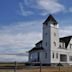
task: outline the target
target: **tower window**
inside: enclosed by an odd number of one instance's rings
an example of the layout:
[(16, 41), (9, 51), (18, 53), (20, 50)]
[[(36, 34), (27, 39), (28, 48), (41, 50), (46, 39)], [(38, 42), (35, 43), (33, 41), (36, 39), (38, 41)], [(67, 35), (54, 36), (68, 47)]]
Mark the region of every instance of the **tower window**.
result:
[(47, 53), (45, 53), (45, 58), (47, 58)]
[(54, 31), (54, 36), (56, 36), (56, 33)]
[(47, 35), (47, 33), (44, 34)]
[(47, 47), (47, 43), (46, 41), (46, 45)]
[(56, 46), (56, 42), (54, 42), (54, 46)]
[(52, 58), (54, 58), (54, 54), (53, 52)]

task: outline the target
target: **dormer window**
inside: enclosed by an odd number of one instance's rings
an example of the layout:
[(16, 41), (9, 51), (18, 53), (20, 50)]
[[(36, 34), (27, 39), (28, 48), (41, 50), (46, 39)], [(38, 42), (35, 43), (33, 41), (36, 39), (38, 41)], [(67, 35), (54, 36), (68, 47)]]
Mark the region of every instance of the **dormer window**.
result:
[(60, 43), (59, 48), (61, 48), (61, 44)]
[(59, 47), (60, 48), (66, 49), (65, 48), (65, 43), (64, 42), (60, 42)]
[(70, 49), (72, 49), (72, 44), (70, 44)]

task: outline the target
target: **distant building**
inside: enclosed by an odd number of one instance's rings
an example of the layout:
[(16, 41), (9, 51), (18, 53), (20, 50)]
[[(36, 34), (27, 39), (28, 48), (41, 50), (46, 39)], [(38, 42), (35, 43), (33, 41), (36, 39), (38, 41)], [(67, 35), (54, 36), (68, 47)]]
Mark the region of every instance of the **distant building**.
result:
[(43, 24), (43, 40), (42, 40), (35, 44), (35, 47), (30, 50), (29, 53), (29, 62), (41, 62), (43, 64), (58, 64), (59, 63), (72, 65), (72, 36), (68, 36), (60, 38), (59, 39), (58, 27), (58, 23), (51, 14), (50, 16), (49, 14), (49, 16), (45, 21)]

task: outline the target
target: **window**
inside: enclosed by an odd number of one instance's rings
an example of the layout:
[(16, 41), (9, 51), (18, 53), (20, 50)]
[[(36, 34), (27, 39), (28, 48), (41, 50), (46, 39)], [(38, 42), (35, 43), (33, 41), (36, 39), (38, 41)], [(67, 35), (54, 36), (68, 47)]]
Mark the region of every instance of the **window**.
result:
[(62, 43), (62, 47), (65, 48), (65, 43)]
[(52, 58), (54, 58), (54, 54), (53, 52)]
[(65, 43), (64, 42), (60, 42), (59, 47), (59, 48), (66, 49), (65, 47)]
[(38, 56), (37, 60), (39, 63), (40, 59), (40, 53), (38, 51)]
[(54, 46), (56, 46), (56, 42), (54, 42)]
[(72, 48), (72, 44), (70, 44), (70, 50)]
[(69, 56), (69, 60), (72, 61), (72, 56)]
[(56, 57), (58, 60), (58, 53), (56, 53)]
[(30, 59), (34, 58), (33, 57), (33, 54), (30, 54)]
[(63, 62), (67, 62), (67, 55), (63, 54), (60, 54), (60, 61)]
[(47, 58), (47, 53), (45, 53), (45, 58)]
[(61, 48), (61, 44), (60, 43), (59, 48)]
[(47, 33), (44, 34), (47, 35)]
[(47, 47), (47, 43), (46, 41), (46, 45)]
[(54, 31), (54, 36), (56, 36), (56, 33)]

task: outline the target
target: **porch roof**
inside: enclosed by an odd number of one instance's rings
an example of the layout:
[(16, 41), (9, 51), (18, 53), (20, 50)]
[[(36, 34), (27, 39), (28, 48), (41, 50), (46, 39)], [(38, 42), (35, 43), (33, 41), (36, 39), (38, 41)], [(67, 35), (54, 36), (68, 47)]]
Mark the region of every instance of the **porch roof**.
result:
[(65, 36), (67, 37), (63, 37), (59, 39), (61, 41), (59, 42), (64, 42), (65, 43), (65, 47), (66, 49), (68, 45), (72, 37), (72, 36)]
[(35, 51), (44, 50), (44, 48), (42, 47), (35, 47), (30, 50), (28, 51), (30, 52)]

